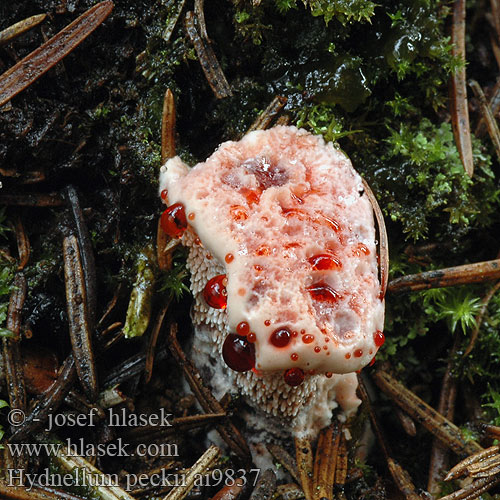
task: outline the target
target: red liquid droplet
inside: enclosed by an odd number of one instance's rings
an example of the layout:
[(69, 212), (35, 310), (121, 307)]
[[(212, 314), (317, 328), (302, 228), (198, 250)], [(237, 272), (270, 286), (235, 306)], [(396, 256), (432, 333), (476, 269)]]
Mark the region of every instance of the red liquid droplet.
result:
[(258, 265), (255, 265), (253, 266), (254, 268), (257, 272), (261, 272), (263, 270), (262, 266)]
[(307, 260), (312, 266), (314, 270), (327, 270), (340, 269), (342, 266), (341, 262), (336, 258), (330, 255), (326, 254), (320, 254), (312, 256)]
[(354, 351), (354, 356), (358, 358), (362, 356), (363, 355), (363, 351), (360, 349), (358, 349)]
[(247, 336), (247, 340), (252, 343), (254, 343), (256, 340), (256, 334), (253, 332), (249, 332)]
[(286, 328), (279, 328), (272, 333), (270, 337), (270, 342), (276, 347), (281, 348), (285, 347), (290, 343), (292, 335), (290, 331)]
[(328, 285), (324, 282), (320, 282), (312, 285), (307, 288), (313, 299), (320, 302), (327, 302), (334, 303), (338, 301), (341, 297), (341, 295)]
[(188, 219), (191, 221), (195, 219), (195, 213), (192, 212), (188, 214)]
[(248, 323), (249, 322), (243, 321), (237, 325), (236, 330), (237, 334), (241, 336), (247, 336), (250, 331), (250, 327)]
[(218, 275), (208, 281), (203, 291), (203, 296), (207, 304), (211, 307), (218, 309), (225, 309), (227, 306), (227, 293), (226, 288), (223, 282), (226, 280), (226, 275)]
[(379, 330), (378, 329), (374, 335), (374, 342), (377, 347), (381, 347), (384, 344), (385, 340), (385, 336), (383, 332)]
[(300, 220), (304, 220), (308, 217), (306, 213), (303, 210), (291, 208), (282, 208), (283, 215), (287, 218), (292, 217), (296, 217)]
[(270, 248), (266, 245), (260, 245), (255, 252), (256, 255), (261, 256), (267, 256), (271, 254), (271, 252)]
[(246, 338), (233, 334), (229, 334), (226, 338), (223, 345), (222, 352), (223, 358), (228, 367), (235, 371), (242, 372), (252, 369), (255, 365), (255, 349), (253, 345), (248, 342)]
[(225, 262), (229, 264), (230, 263), (234, 260), (234, 255), (230, 253), (229, 253), (227, 254), (226, 254), (225, 258)]
[(316, 221), (320, 223), (321, 224), (326, 224), (327, 225), (336, 232), (340, 232), (340, 227), (339, 223), (335, 220), (326, 216), (321, 214), (320, 217), (322, 218)]
[(303, 382), (304, 378), (304, 373), (302, 369), (298, 368), (291, 368), (284, 373), (284, 379), (287, 384), (293, 387), (299, 386)]
[(331, 372), (326, 372), (325, 375), (327, 378), (331, 378), (333, 375), (333, 373)]
[(160, 196), (162, 200), (166, 200), (168, 195), (168, 191), (169, 190), (166, 189), (162, 190)]
[(345, 355), (345, 359), (350, 359), (351, 358), (351, 354), (350, 353), (346, 353)]
[(292, 361), (297, 361), (299, 358), (298, 354), (296, 353), (292, 353), (290, 357)]
[(354, 252), (355, 255), (359, 257), (360, 257), (364, 254), (365, 255), (369, 255), (370, 253), (370, 252), (367, 246), (361, 243), (359, 243), (356, 248)]
[(316, 353), (320, 353), (321, 351), (321, 347), (317, 346), (314, 347), (314, 352)]
[(161, 217), (160, 223), (163, 230), (166, 234), (173, 238), (180, 238), (183, 234), (187, 227), (187, 223), (184, 206), (180, 203), (176, 203), (167, 208), (163, 213)]
[(248, 219), (248, 215), (246, 211), (243, 206), (239, 205), (233, 205), (230, 209), (231, 217), (232, 215), (233, 220), (240, 222), (245, 220)]
[(314, 335), (306, 334), (307, 335), (303, 335), (302, 340), (303, 343), (308, 344), (314, 341)]
[(266, 326), (270, 326), (271, 324), (271, 320), (268, 319), (264, 321), (264, 325)]
[(259, 202), (261, 193), (257, 191), (244, 187), (240, 188), (240, 192), (245, 198), (249, 206), (256, 204)]

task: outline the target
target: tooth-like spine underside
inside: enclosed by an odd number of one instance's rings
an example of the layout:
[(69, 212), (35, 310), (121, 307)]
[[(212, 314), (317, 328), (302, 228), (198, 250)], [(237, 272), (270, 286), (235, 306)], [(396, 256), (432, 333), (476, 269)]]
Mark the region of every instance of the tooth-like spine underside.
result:
[(226, 367), (222, 358), (222, 346), (226, 336), (230, 333), (227, 321), (227, 314), (224, 310), (211, 308), (205, 303), (202, 295), (203, 289), (209, 279), (226, 272), (224, 267), (215, 258), (207, 259), (207, 250), (200, 245), (195, 243), (195, 235), (189, 231), (183, 237), (183, 244), (189, 247), (189, 255), (187, 261), (188, 268), (191, 272), (191, 289), (195, 300), (191, 313), (196, 335), (200, 335), (199, 326), (205, 325), (210, 333), (214, 345), (218, 351), (216, 357), (219, 370), (223, 370), (226, 377), (230, 378), (242, 394), (248, 398), (252, 404), (274, 416), (289, 418), (296, 417), (300, 410), (308, 406), (316, 394), (318, 379), (324, 375), (308, 376), (299, 387), (292, 387), (285, 383), (282, 371), (267, 373), (257, 375), (251, 371), (241, 373), (231, 370)]

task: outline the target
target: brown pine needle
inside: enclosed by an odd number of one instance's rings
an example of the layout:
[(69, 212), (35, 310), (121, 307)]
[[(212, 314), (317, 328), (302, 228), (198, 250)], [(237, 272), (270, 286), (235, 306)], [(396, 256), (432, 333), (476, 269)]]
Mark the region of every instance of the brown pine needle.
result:
[(455, 73), (451, 76), (451, 114), (453, 129), (455, 140), (463, 166), (468, 176), (472, 178), (474, 169), (472, 151), (466, 84), (465, 57), (465, 18), (466, 0), (456, 0), (454, 5), (453, 14), (451, 44), (453, 57), (463, 60), (463, 66)]
[(0, 107), (39, 78), (72, 51), (104, 21), (112, 11), (114, 5), (112, 1), (106, 0), (91, 8), (42, 45), (20, 61), (0, 76)]

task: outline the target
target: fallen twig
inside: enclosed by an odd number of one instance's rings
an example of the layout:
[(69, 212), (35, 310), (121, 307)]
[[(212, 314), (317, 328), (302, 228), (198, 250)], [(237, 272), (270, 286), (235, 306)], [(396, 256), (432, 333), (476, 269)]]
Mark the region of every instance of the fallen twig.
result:
[(466, 85), (465, 56), (465, 16), (466, 4), (465, 0), (456, 0), (454, 5), (453, 14), (451, 44), (452, 56), (463, 61), (463, 66), (454, 73), (451, 77), (451, 112), (452, 122), (455, 139), (462, 163), (467, 174), (472, 178), (474, 169), (472, 151)]
[(487, 261), (448, 268), (423, 272), (418, 274), (404, 276), (393, 280), (388, 285), (388, 291), (394, 293), (423, 290), (442, 287), (464, 285), (462, 284), (479, 283), (499, 279), (500, 277), (500, 259)]

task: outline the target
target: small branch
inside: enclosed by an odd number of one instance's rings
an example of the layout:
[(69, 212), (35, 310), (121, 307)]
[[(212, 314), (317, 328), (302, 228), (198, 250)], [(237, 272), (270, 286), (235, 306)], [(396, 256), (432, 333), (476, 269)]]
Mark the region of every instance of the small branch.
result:
[(495, 280), (500, 278), (500, 259), (487, 261), (437, 270), (428, 271), (417, 274), (404, 276), (391, 281), (388, 286), (388, 291), (394, 293), (423, 290), (451, 286), (455, 286), (473, 283), (480, 283), (488, 281)]

